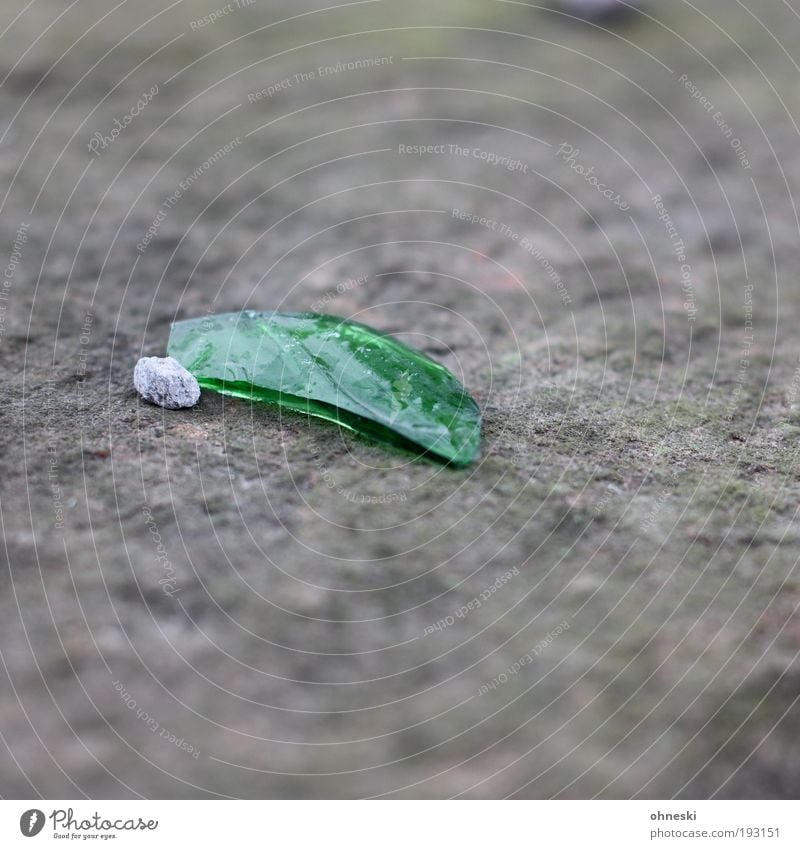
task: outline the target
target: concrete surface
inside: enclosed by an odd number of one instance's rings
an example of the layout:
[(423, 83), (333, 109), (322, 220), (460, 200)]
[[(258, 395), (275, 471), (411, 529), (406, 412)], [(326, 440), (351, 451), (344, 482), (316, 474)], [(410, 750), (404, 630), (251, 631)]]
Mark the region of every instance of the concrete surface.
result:
[[(0, 792), (5, 797), (740, 797), (795, 798), (800, 794), (800, 577), (797, 571), (800, 415), (798, 243), (798, 13), (780, 0), (663, 2), (609, 31), (530, 4), (480, 1), (334, 4), (258, 0), (206, 21), (223, 3), (5, 1), (0, 16), (0, 182), (2, 428), (0, 510), (7, 568), (0, 570)], [(387, 329), (450, 366), (470, 388), (486, 414), (480, 464), (460, 472), (387, 451), (326, 424), (205, 393), (195, 410), (167, 412), (139, 402), (130, 377), (140, 355), (163, 356), (172, 320), (241, 308), (326, 310)]]

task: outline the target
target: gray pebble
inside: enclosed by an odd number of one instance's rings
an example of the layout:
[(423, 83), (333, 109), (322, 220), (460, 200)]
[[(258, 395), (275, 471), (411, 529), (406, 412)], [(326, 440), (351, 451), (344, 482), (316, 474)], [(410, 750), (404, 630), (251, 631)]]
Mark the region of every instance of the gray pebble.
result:
[(146, 357), (140, 359), (134, 368), (134, 385), (141, 396), (152, 403), (168, 409), (180, 409), (194, 406), (200, 398), (200, 387), (195, 377), (190, 373), (173, 357)]

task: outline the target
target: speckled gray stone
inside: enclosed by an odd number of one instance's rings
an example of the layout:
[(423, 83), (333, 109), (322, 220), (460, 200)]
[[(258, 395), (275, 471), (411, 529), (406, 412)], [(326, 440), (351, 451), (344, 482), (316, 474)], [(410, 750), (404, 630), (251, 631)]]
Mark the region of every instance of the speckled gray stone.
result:
[(149, 402), (168, 409), (180, 409), (194, 406), (200, 398), (200, 387), (194, 376), (190, 373), (173, 357), (146, 357), (139, 360), (134, 370), (134, 385), (141, 396)]

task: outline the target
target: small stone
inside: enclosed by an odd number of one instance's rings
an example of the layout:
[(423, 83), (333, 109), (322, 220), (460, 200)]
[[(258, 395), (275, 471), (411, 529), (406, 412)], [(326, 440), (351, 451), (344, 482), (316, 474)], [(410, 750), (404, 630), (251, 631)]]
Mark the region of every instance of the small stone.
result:
[(164, 358), (156, 357), (146, 357), (139, 360), (134, 369), (134, 385), (139, 394), (149, 402), (168, 409), (176, 409), (192, 407), (197, 403), (200, 397), (200, 388), (197, 379), (174, 358), (169, 356)]

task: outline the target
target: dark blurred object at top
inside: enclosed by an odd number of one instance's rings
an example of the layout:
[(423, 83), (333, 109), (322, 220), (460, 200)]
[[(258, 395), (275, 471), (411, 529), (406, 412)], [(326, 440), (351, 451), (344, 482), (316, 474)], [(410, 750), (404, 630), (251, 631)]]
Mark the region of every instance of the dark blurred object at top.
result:
[(559, 0), (557, 8), (562, 11), (591, 21), (608, 23), (622, 20), (635, 14), (637, 8), (642, 6), (641, 0), (601, 0)]

